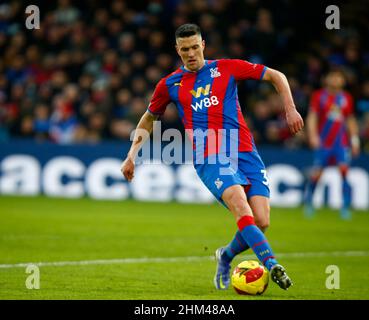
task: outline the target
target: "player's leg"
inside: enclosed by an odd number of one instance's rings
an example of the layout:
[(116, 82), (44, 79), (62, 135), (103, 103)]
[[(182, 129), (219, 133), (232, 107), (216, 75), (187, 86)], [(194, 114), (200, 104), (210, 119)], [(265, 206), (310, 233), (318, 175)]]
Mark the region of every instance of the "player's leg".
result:
[[(247, 199), (254, 217), (255, 223), (264, 234), (269, 225), (270, 221), (270, 210), (269, 197), (265, 195), (269, 193), (269, 189), (265, 192), (257, 192), (264, 195), (253, 195)], [(235, 256), (249, 249), (250, 248), (247, 243), (243, 238), (238, 230), (235, 235), (231, 242), (226, 246), (218, 250), (222, 251), (220, 252), (222, 260), (228, 263), (231, 263)], [(251, 188), (248, 190), (251, 194), (256, 186), (256, 183), (253, 181)]]
[(314, 214), (313, 197), (316, 187), (321, 176), (323, 171), (323, 167), (314, 167), (311, 172), (308, 178), (308, 180), (306, 188), (305, 199), (305, 208), (304, 212), (306, 217), (310, 217)]
[(337, 148), (335, 156), (337, 160), (338, 166), (342, 179), (342, 197), (343, 201), (340, 213), (342, 219), (349, 220), (351, 217), (350, 207), (351, 203), (351, 188), (348, 182), (347, 175), (348, 173), (351, 156), (350, 152), (348, 148)]
[[(236, 255), (250, 248), (239, 230), (238, 229), (235, 235), (232, 240), (227, 246), (218, 248), (215, 253), (215, 258), (217, 263), (216, 272), (214, 278), (214, 283), (216, 288), (221, 290), (229, 288), (230, 283), (230, 278), (231, 262)], [(221, 197), (220, 199), (221, 203), (228, 209), (229, 209)], [(235, 186), (235, 184), (231, 184), (228, 186)], [(244, 187), (239, 186), (244, 190)]]
[(306, 217), (310, 217), (314, 214), (313, 197), (316, 187), (321, 176), (324, 168), (328, 163), (328, 159), (331, 155), (331, 151), (327, 149), (320, 148), (314, 151), (314, 158), (313, 167), (311, 171), (308, 175), (305, 193), (304, 203), (305, 205), (304, 212)]
[[(249, 184), (244, 187), (249, 204), (255, 220), (255, 224), (264, 232), (269, 224), (269, 214), (270, 210), (269, 203), (270, 190), (269, 189), (265, 166), (254, 145), (254, 149), (252, 152), (240, 153), (238, 159), (238, 164), (237, 173), (246, 177)], [(231, 242), (224, 248), (222, 256), (223, 260), (230, 263), (236, 255), (250, 248), (241, 235), (238, 230)]]
[[(270, 213), (269, 198), (264, 196), (257, 196), (252, 196), (249, 200), (249, 204), (254, 215), (255, 223), (264, 234), (269, 225), (270, 218), (269, 217)], [(232, 241), (226, 246), (221, 249), (220, 247), (222, 260), (229, 263), (233, 260), (235, 256), (249, 249), (250, 248), (247, 243), (243, 238), (239, 230), (238, 229)]]
[[(218, 201), (228, 209), (222, 198), (223, 192), (229, 187), (235, 185), (242, 185), (246, 187), (250, 184), (242, 173), (235, 170), (229, 165), (220, 163), (210, 156), (201, 164), (197, 164), (194, 166), (199, 177), (205, 185)], [(214, 279), (214, 284), (217, 289), (228, 289), (230, 282), (230, 273), (231, 267), (230, 263), (231, 259), (226, 255), (224, 255), (224, 248), (222, 247), (216, 250), (215, 255), (217, 264)], [(236, 236), (233, 240), (232, 248), (238, 252), (241, 252), (248, 248), (248, 245), (240, 234), (236, 234)]]
[(265, 233), (270, 224), (270, 204), (269, 197), (264, 196), (260, 195), (255, 195), (248, 198), (248, 201), (253, 213), (256, 225)]
[(238, 226), (241, 235), (250, 248), (252, 249), (260, 261), (265, 265), (267, 269), (271, 271), (271, 277), (281, 288), (286, 289), (292, 284), (283, 267), (278, 264), (271, 247), (263, 232), (256, 226), (253, 214), (242, 186), (238, 185), (228, 187), (223, 193), (222, 198), (225, 203), (234, 216)]
[[(251, 194), (252, 196), (248, 198), (249, 203), (254, 215), (255, 221), (258, 227), (265, 233), (270, 224), (270, 206), (269, 193), (267, 194), (264, 190), (265, 185), (261, 185), (255, 181), (253, 181), (253, 188), (250, 188), (249, 194)], [(278, 284), (282, 289), (287, 289), (292, 283), (286, 273), (284, 268), (279, 264), (277, 264), (272, 267), (271, 272), (271, 276), (272, 280)], [(256, 194), (264, 194), (262, 195), (252, 195), (253, 193)], [(286, 288), (286, 281), (289, 284)]]
[[(241, 153), (239, 156), (239, 173), (247, 177), (247, 181), (251, 183), (244, 188), (247, 196), (247, 200), (254, 218), (255, 223), (262, 232), (264, 233), (269, 225), (270, 217), (270, 210), (269, 199), (270, 195), (269, 184), (264, 164), (255, 147), (253, 152), (245, 153)], [(236, 255), (250, 248), (240, 231), (237, 231), (233, 239), (226, 247), (218, 249), (217, 253), (222, 252), (221, 259), (217, 259), (218, 263), (225, 262), (229, 264)]]
[(340, 214), (341, 214), (341, 218), (346, 220), (351, 218), (350, 206), (351, 202), (351, 188), (348, 182), (347, 178), (348, 166), (346, 165), (341, 165), (343, 164), (339, 165), (339, 170), (341, 174), (342, 180), (342, 197), (343, 201)]

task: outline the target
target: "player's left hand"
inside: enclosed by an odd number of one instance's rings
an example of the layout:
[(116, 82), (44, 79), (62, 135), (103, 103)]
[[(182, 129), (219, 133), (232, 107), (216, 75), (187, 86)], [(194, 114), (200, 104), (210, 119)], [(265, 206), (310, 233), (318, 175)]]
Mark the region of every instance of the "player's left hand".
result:
[(355, 158), (359, 156), (360, 152), (360, 146), (358, 145), (352, 145), (351, 150), (352, 156)]
[(288, 125), (291, 132), (291, 133), (295, 134), (301, 130), (302, 130), (304, 126), (304, 122), (301, 116), (298, 111), (294, 108), (289, 109), (291, 110), (286, 111), (286, 120)]

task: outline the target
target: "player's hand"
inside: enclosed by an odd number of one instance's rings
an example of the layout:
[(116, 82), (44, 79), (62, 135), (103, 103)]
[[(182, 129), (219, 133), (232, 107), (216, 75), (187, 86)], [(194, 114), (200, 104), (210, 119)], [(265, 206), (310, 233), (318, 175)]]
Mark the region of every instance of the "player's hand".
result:
[(286, 120), (288, 125), (291, 132), (291, 133), (295, 134), (301, 130), (302, 130), (304, 126), (304, 122), (301, 116), (295, 108), (292, 108), (286, 112)]
[(316, 149), (320, 147), (320, 139), (318, 135), (312, 135), (309, 139), (309, 143), (311, 148), (314, 149)]
[(122, 163), (121, 168), (121, 172), (128, 182), (131, 182), (134, 177), (134, 173), (135, 165), (133, 159), (129, 157), (127, 157)]
[(351, 150), (352, 156), (354, 157), (358, 157), (360, 153), (360, 146), (358, 145), (352, 145)]

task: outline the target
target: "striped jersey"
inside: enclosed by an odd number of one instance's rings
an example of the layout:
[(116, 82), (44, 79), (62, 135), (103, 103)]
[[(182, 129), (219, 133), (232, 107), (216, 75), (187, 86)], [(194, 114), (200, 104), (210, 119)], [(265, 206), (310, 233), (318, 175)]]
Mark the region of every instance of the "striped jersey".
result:
[(349, 144), (348, 134), (346, 126), (346, 121), (347, 117), (353, 114), (353, 98), (348, 92), (344, 91), (334, 95), (329, 93), (326, 89), (321, 89), (313, 92), (310, 105), (310, 110), (316, 113), (318, 117), (318, 130), (321, 141), (321, 147), (326, 148), (341, 147), (347, 147)]
[[(186, 70), (183, 66), (160, 80), (156, 87), (147, 111), (157, 115), (162, 115), (170, 101), (175, 104), (183, 124), (195, 148), (202, 144), (195, 140), (199, 137), (193, 132), (200, 131), (205, 132), (203, 147), (206, 156), (223, 152), (229, 152), (230, 139), (236, 140), (238, 152), (248, 152), (253, 150), (253, 142), (252, 135), (242, 115), (237, 92), (237, 80), (262, 79), (267, 67), (259, 64), (253, 64), (247, 61), (235, 59), (222, 59), (218, 60), (205, 60), (205, 64), (200, 70), (193, 72)], [(209, 140), (216, 142), (210, 145)]]

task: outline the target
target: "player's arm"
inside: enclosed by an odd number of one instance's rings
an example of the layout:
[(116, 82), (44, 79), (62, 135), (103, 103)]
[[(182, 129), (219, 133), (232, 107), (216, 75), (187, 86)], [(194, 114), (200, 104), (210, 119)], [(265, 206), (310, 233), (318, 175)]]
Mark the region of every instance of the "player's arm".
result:
[(303, 128), (304, 124), (302, 117), (296, 109), (288, 81), (284, 74), (276, 70), (270, 68), (266, 68), (264, 75), (262, 79), (263, 80), (271, 82), (282, 99), (286, 116), (287, 123), (292, 133), (295, 134)]
[(351, 143), (351, 148), (353, 157), (354, 156), (358, 156), (360, 152), (360, 145), (359, 132), (358, 125), (356, 119), (354, 115), (349, 115), (346, 121)]
[(134, 175), (135, 161), (136, 156), (144, 143), (149, 138), (151, 133), (153, 129), (153, 124), (156, 119), (165, 112), (166, 106), (169, 104), (170, 100), (169, 94), (165, 84), (165, 78), (163, 78), (157, 85), (154, 92), (147, 110), (141, 118), (135, 130), (133, 141), (132, 143), (126, 159), (123, 162), (121, 166), (121, 171), (124, 176), (129, 182), (133, 179)]
[(310, 110), (306, 119), (307, 131), (308, 140), (311, 148), (313, 149), (317, 149), (320, 145), (320, 139), (318, 131), (318, 115), (315, 111), (311, 110)]
[(135, 130), (134, 137), (129, 151), (126, 158), (123, 162), (121, 166), (121, 171), (124, 176), (129, 182), (133, 179), (134, 175), (135, 161), (136, 156), (143, 145), (150, 136), (153, 129), (153, 122), (159, 117), (147, 111), (146, 111), (140, 120)]

